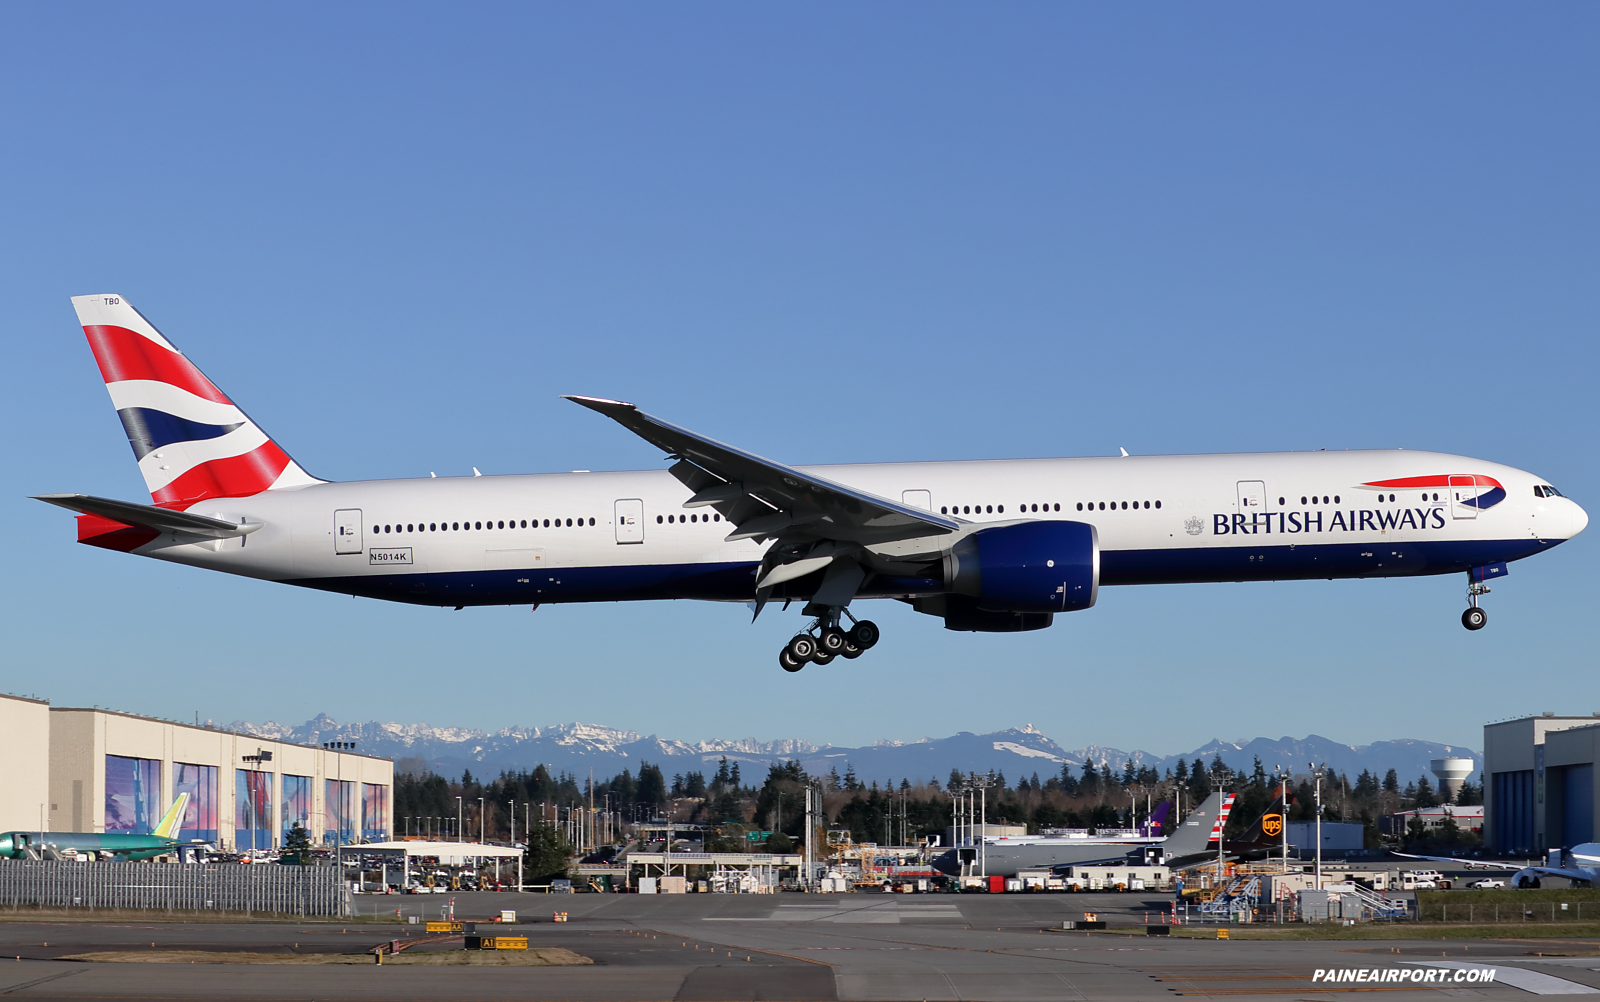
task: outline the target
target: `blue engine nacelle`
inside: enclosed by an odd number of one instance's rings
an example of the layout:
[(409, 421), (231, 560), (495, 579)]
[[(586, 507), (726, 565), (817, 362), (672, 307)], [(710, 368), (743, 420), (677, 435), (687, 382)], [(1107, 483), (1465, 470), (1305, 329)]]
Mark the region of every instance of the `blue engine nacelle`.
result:
[(1090, 524), (1072, 521), (1033, 521), (976, 530), (955, 544), (945, 558), (945, 580), (951, 592), (972, 599), (976, 610), (1017, 614), (1039, 614), (1082, 610), (1094, 606), (1097, 596), (1100, 566), (1097, 530)]

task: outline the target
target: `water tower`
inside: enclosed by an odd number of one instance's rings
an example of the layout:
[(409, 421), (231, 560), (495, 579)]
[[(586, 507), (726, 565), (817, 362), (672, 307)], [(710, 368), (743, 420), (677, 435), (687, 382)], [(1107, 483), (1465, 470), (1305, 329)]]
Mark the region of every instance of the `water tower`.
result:
[(1430, 771), (1437, 777), (1442, 798), (1453, 801), (1467, 777), (1471, 775), (1475, 768), (1474, 760), (1467, 758), (1444, 758), (1430, 760)]

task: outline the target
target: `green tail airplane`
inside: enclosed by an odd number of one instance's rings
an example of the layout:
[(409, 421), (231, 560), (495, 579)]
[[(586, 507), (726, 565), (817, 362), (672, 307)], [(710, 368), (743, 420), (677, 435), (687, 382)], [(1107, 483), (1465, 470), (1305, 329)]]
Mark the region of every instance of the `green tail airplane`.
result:
[(171, 853), (182, 847), (205, 844), (203, 840), (180, 840), (175, 837), (189, 799), (189, 793), (181, 793), (150, 834), (61, 832), (0, 832), (0, 858), (36, 858), (73, 851), (86, 854), (112, 854), (132, 860), (145, 860)]

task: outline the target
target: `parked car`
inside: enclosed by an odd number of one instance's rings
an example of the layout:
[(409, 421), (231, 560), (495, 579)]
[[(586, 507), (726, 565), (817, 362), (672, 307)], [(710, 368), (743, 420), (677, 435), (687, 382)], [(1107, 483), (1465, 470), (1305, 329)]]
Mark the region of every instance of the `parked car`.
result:
[(1506, 888), (1506, 882), (1502, 879), (1492, 878), (1483, 878), (1472, 882), (1467, 885), (1470, 888), (1483, 889)]

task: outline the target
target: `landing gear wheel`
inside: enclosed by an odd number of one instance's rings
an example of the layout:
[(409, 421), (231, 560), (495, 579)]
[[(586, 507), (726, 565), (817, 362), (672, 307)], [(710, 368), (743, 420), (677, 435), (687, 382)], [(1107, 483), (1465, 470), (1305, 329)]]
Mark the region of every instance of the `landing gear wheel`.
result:
[(881, 635), (876, 625), (871, 621), (862, 620), (855, 623), (854, 627), (849, 632), (849, 639), (863, 651), (870, 649), (877, 643)]
[(1462, 625), (1470, 631), (1481, 630), (1487, 623), (1487, 614), (1481, 607), (1470, 607), (1462, 614)]
[(835, 659), (836, 655), (824, 652), (819, 649), (811, 658), (812, 663), (819, 665), (826, 665), (830, 663)]
[(786, 646), (785, 651), (795, 661), (801, 663), (811, 660), (818, 650), (816, 640), (808, 634), (803, 633), (795, 636)]
[(822, 630), (818, 642), (820, 649), (830, 654), (841, 654), (849, 640), (845, 631), (836, 626), (828, 626)]
[(799, 672), (804, 666), (806, 662), (794, 660), (787, 647), (780, 651), (779, 661), (782, 668), (787, 672)]
[(860, 657), (864, 652), (860, 647), (851, 642), (847, 638), (845, 646), (839, 655), (847, 659), (854, 659)]

